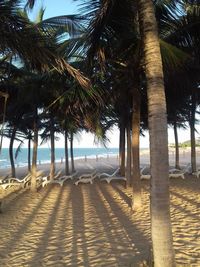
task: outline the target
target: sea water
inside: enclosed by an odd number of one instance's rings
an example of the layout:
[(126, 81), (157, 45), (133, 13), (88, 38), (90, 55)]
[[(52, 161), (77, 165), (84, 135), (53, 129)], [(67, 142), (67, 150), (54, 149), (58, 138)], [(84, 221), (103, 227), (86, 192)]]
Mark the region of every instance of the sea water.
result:
[[(118, 148), (74, 148), (74, 158), (76, 159), (81, 158), (85, 158), (85, 156), (88, 158), (95, 158), (96, 156), (107, 157), (107, 155), (117, 155), (119, 152)], [(28, 164), (28, 149), (26, 148), (22, 148), (15, 159), (15, 165), (16, 167), (20, 167), (27, 166)], [(50, 163), (50, 161), (51, 153), (49, 148), (38, 148), (38, 154), (37, 159), (39, 164)], [(0, 168), (10, 168), (9, 152), (9, 148), (2, 148), (1, 154), (0, 157)], [(64, 148), (56, 148), (55, 151), (55, 160), (56, 162), (60, 162), (65, 159), (65, 155)], [(14, 158), (15, 157), (16, 149), (13, 149)], [(70, 157), (70, 153), (68, 150), (69, 154), (69, 159)]]

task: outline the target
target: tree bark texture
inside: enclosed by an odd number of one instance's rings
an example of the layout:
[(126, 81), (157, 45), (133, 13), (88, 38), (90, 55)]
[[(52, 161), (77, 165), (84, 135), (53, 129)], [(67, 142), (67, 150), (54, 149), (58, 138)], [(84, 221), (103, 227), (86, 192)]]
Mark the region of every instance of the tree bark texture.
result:
[(133, 192), (132, 210), (138, 210), (136, 209), (141, 208), (142, 203), (141, 198), (141, 189), (140, 168), (140, 142), (139, 144), (140, 138), (140, 95), (137, 88), (136, 88), (133, 95), (133, 103), (132, 124), (132, 166), (133, 170), (132, 172)]
[(131, 175), (131, 135), (130, 124), (129, 122), (126, 129), (127, 135), (127, 157), (126, 172), (127, 186), (131, 187), (132, 186)]
[(68, 147), (68, 133), (69, 132), (65, 131), (65, 175), (69, 175), (69, 162)]
[(70, 148), (71, 162), (71, 171), (72, 173), (75, 172), (74, 162), (73, 147), (73, 133), (71, 133), (70, 136)]
[(148, 107), (148, 117), (150, 140), (150, 151), (151, 173), (151, 191), (150, 195), (151, 211), (151, 230), (153, 250), (153, 254), (155, 267), (170, 267), (175, 266), (175, 257), (173, 247), (173, 242), (171, 225), (170, 214), (169, 187), (169, 173), (168, 150), (167, 122), (166, 109), (166, 101), (164, 87), (163, 73), (162, 64), (156, 19), (152, 0), (138, 0), (139, 8), (139, 16), (141, 25), (144, 48), (145, 64), (145, 68), (147, 83)]
[(37, 167), (37, 157), (38, 141), (38, 132), (37, 119), (38, 121), (37, 114), (37, 109), (36, 107), (35, 114), (34, 123), (33, 127), (34, 131), (33, 149), (32, 160), (31, 179), (31, 190), (32, 192), (36, 192), (37, 190), (37, 183), (36, 179)]
[(175, 167), (176, 169), (180, 169), (179, 156), (179, 148), (178, 137), (177, 124), (178, 123), (174, 122), (174, 130), (175, 146)]
[(195, 118), (196, 106), (196, 102), (195, 93), (193, 93), (192, 96), (192, 104), (191, 108), (190, 125), (190, 130), (191, 146), (191, 162), (192, 172), (196, 172), (196, 149), (195, 132)]
[(125, 176), (125, 128), (124, 123), (121, 123), (120, 128), (120, 172), (121, 176)]
[(51, 148), (51, 158), (50, 173), (50, 180), (53, 180), (55, 175), (55, 142), (54, 133), (55, 135), (54, 126), (54, 120), (52, 115), (50, 115), (50, 132)]
[(31, 169), (31, 139), (29, 136), (28, 141), (28, 170), (30, 173)]
[(10, 139), (9, 150), (9, 154), (11, 166), (11, 173), (12, 177), (16, 177), (15, 169), (15, 165), (13, 153), (13, 146), (15, 138), (16, 132), (16, 128), (15, 126), (12, 130), (11, 138)]

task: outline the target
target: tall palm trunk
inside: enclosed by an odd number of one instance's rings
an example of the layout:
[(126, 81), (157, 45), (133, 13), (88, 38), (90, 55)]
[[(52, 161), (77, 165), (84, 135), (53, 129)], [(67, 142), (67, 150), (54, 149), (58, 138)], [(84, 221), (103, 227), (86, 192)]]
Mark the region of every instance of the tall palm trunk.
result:
[(123, 177), (125, 174), (125, 128), (124, 123), (121, 123), (120, 128), (120, 173)]
[(148, 119), (150, 138), (150, 151), (151, 173), (151, 229), (154, 259), (155, 267), (170, 267), (175, 266), (175, 257), (173, 247), (173, 242), (170, 216), (169, 185), (168, 171), (169, 169), (168, 154), (167, 117), (166, 116), (166, 101), (164, 87), (162, 64), (156, 19), (152, 0), (138, 0), (139, 8), (139, 19), (142, 32), (141, 31), (144, 45), (144, 55), (147, 83), (148, 105)]
[(55, 135), (54, 126), (54, 122), (52, 114), (50, 116), (50, 132), (51, 148), (51, 158), (50, 173), (50, 180), (54, 180), (53, 179), (55, 175), (55, 142), (54, 133)]
[(175, 146), (175, 167), (176, 169), (180, 169), (179, 158), (179, 146), (178, 139), (177, 124), (175, 120), (174, 125), (174, 130)]
[(141, 207), (141, 189), (140, 168), (140, 147), (139, 143), (140, 137), (140, 95), (137, 88), (136, 88), (133, 95), (133, 104), (132, 125), (132, 161), (133, 169), (132, 176), (133, 188), (133, 194), (132, 209), (135, 210)]
[(73, 147), (73, 134), (71, 131), (70, 138), (70, 148), (71, 162), (71, 171), (72, 173), (75, 172), (74, 162)]
[(132, 185), (131, 176), (131, 135), (130, 124), (129, 121), (126, 129), (127, 135), (127, 162), (126, 173), (127, 185), (130, 187)]
[(11, 136), (10, 140), (9, 149), (9, 154), (11, 166), (11, 173), (12, 177), (15, 177), (16, 175), (15, 170), (15, 166), (13, 154), (13, 146), (16, 133), (16, 127), (13, 127)]
[(68, 147), (68, 133), (66, 129), (65, 131), (65, 174), (68, 175), (69, 175), (69, 162)]
[(31, 135), (29, 131), (28, 144), (28, 170), (30, 173), (31, 169)]
[(34, 131), (33, 144), (33, 148), (32, 161), (31, 178), (31, 190), (32, 192), (36, 192), (37, 190), (37, 183), (36, 179), (37, 167), (37, 157), (38, 141), (38, 135), (37, 116), (37, 107), (35, 110), (34, 123), (33, 127)]
[(192, 172), (196, 172), (196, 149), (195, 132), (195, 120), (196, 104), (196, 100), (194, 92), (192, 95), (191, 116), (190, 117), (190, 131), (191, 147), (191, 162)]

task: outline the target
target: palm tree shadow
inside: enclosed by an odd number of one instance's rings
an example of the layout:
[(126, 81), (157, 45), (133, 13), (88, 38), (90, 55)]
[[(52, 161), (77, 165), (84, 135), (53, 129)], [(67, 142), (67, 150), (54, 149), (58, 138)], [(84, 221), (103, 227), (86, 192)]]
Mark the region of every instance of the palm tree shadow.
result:
[(108, 187), (101, 184), (99, 184), (99, 187), (105, 199), (105, 200), (109, 205), (114, 215), (118, 220), (121, 225), (121, 227), (126, 235), (130, 241), (130, 243), (134, 244), (137, 246), (137, 250), (139, 253), (134, 256), (134, 260), (136, 261), (140, 261), (147, 257), (143, 255), (149, 255), (149, 250), (151, 246), (150, 241), (149, 243), (149, 231), (147, 231), (148, 233), (143, 233), (143, 232), (138, 226), (138, 224), (131, 220), (130, 215), (131, 217), (131, 210), (129, 215), (122, 210), (121, 204), (117, 203), (113, 198), (112, 196), (113, 194), (108, 191)]
[[(40, 266), (42, 260), (48, 247), (49, 245), (50, 247), (49, 241), (50, 239), (53, 235), (54, 226), (57, 226), (57, 218), (59, 210), (60, 203), (63, 195), (64, 187), (58, 187), (58, 185), (55, 185), (51, 187), (56, 187), (55, 189), (59, 188), (59, 191), (56, 198), (53, 199), (54, 201), (52, 208), (48, 206), (48, 220), (43, 230), (43, 234), (41, 234), (40, 239), (35, 250), (34, 251), (34, 255), (30, 261), (29, 262), (29, 266), (31, 267)], [(59, 239), (57, 239), (59, 243), (58, 242), (55, 254), (53, 250), (52, 254), (52, 258), (53, 257), (61, 259), (62, 255), (60, 248), (62, 247)], [(49, 213), (52, 209), (52, 213), (50, 215)]]
[(121, 185), (119, 189), (119, 185), (115, 183), (112, 183), (113, 190), (114, 188), (116, 192), (117, 191), (121, 197), (128, 206), (129, 207), (131, 208), (132, 200), (130, 197), (128, 197), (126, 193), (124, 193), (121, 189)]
[[(87, 247), (87, 240), (85, 234), (85, 210), (83, 194), (84, 188), (88, 186), (89, 185), (80, 184), (82, 185), (76, 186), (73, 189), (72, 200), (72, 217), (73, 237), (71, 251), (72, 256), (71, 257), (71, 261), (72, 265), (78, 266), (79, 262), (78, 259), (80, 260), (81, 258), (83, 266), (90, 266), (89, 263), (89, 257)], [(79, 197), (77, 202), (77, 200), (77, 195), (79, 195)], [(83, 254), (83, 256), (80, 255)]]
[[(38, 212), (44, 204), (44, 202), (48, 196), (51, 190), (50, 186), (43, 195), (41, 199), (36, 206), (32, 211), (32, 213), (26, 217), (24, 221), (22, 216), (21, 221), (19, 227), (14, 229), (15, 232), (12, 233), (11, 237), (7, 242), (0, 251), (0, 253), (2, 256), (0, 260), (0, 266), (4, 266), (6, 262), (8, 254), (8, 250), (9, 252), (10, 253), (18, 250), (17, 244), (19, 244), (24, 235), (28, 229), (31, 223), (37, 215)], [(26, 209), (26, 205), (30, 203), (32, 202), (32, 196), (34, 199), (37, 194), (30, 194), (29, 192), (25, 192), (23, 195), (21, 194), (18, 200), (13, 203), (12, 210), (11, 210), (6, 214), (2, 214), (2, 216), (10, 216), (8, 215), (14, 216), (19, 213), (19, 211), (18, 213), (19, 208), (24, 209)], [(25, 200), (26, 196), (28, 199), (28, 203)], [(9, 227), (9, 225), (6, 226)]]

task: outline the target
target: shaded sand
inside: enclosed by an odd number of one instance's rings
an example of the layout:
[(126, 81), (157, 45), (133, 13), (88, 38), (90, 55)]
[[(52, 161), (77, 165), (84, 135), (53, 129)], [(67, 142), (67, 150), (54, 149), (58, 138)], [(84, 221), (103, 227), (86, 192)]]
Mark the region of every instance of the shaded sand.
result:
[[(130, 210), (131, 196), (131, 190), (124, 187), (124, 182), (113, 182), (109, 184), (96, 180), (93, 185), (87, 184), (73, 185), (73, 181), (67, 181), (62, 188), (56, 184), (40, 189), (38, 193), (32, 194), (26, 190), (20, 191), (3, 207), (3, 212), (0, 216), (0, 267), (42, 267), (53, 266), (60, 267), (93, 266), (118, 267), (139, 266), (138, 262), (149, 259), (150, 255), (149, 251), (151, 246), (150, 237), (149, 202), (149, 181), (142, 181), (143, 201), (144, 205), (143, 210), (131, 214)], [(171, 201), (172, 199), (171, 212), (176, 258), (178, 266), (200, 266), (200, 180), (193, 177), (188, 177), (184, 179), (170, 180)]]

